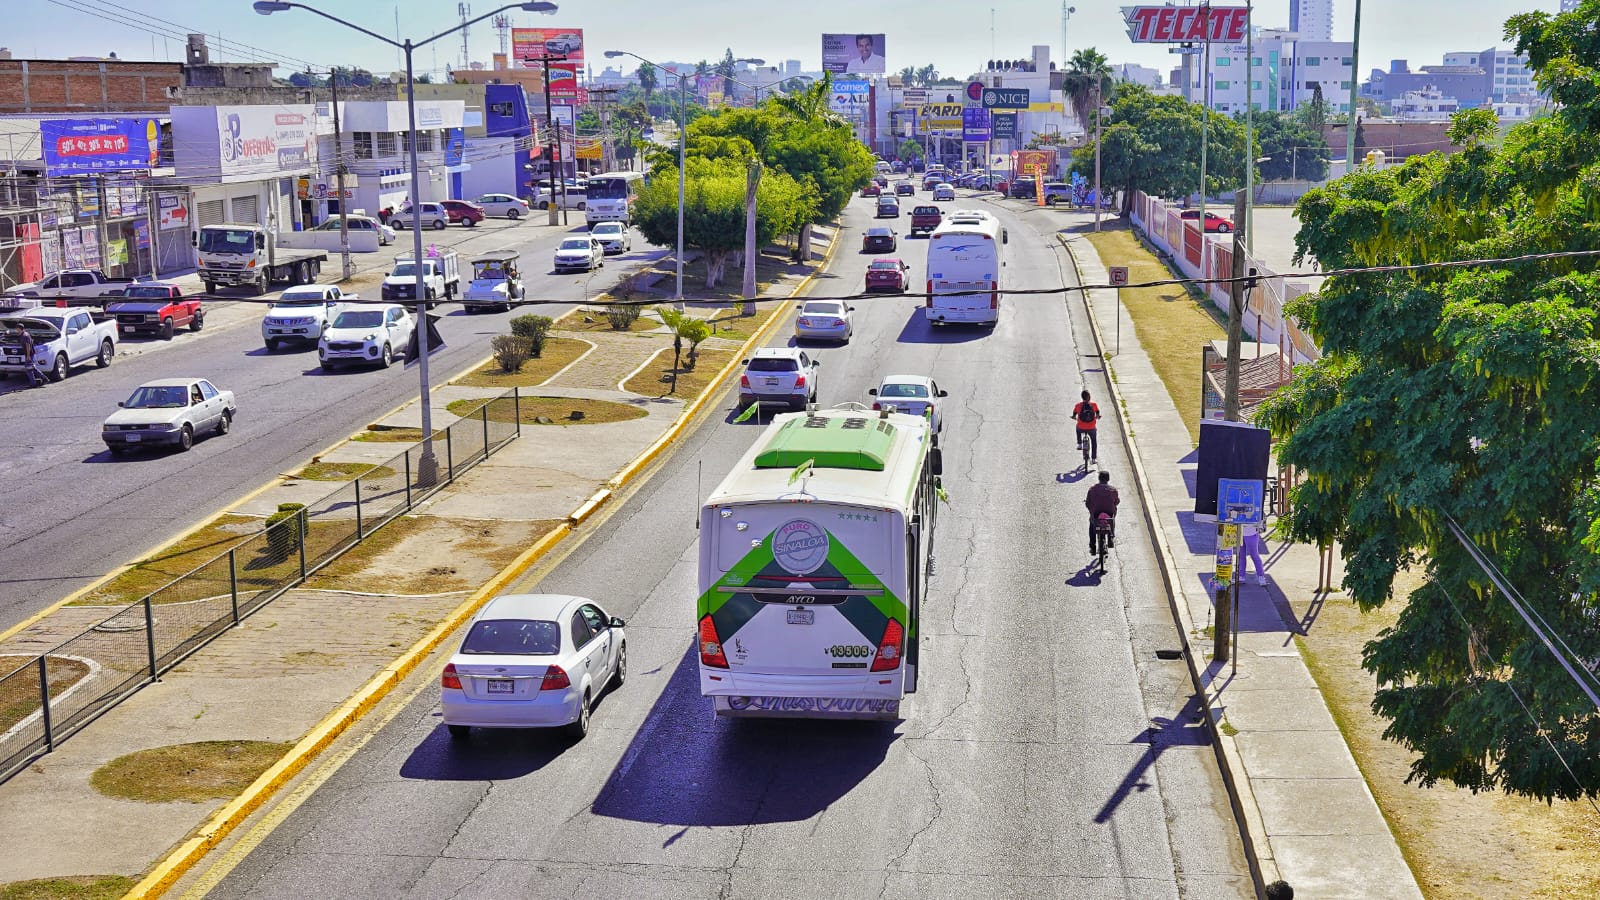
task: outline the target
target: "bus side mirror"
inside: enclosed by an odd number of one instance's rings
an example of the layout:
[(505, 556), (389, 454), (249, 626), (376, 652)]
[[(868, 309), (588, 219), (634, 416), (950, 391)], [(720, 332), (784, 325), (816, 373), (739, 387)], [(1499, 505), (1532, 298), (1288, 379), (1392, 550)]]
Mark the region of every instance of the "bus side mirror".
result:
[(255, 236), (255, 246), (257, 250), (265, 249), (265, 236), (258, 232)]
[(929, 463), (932, 474), (937, 477), (942, 475), (942, 450), (936, 447), (929, 450)]

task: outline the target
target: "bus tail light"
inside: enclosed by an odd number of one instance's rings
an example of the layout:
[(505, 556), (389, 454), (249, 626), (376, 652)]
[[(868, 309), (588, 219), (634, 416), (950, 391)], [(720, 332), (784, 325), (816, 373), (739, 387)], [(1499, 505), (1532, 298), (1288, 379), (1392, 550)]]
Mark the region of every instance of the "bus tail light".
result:
[(927, 296), (925, 300), (925, 306), (929, 308), (933, 307), (933, 282), (931, 279), (927, 281)]
[(441, 688), (462, 690), (461, 681), (453, 664), (447, 664), (443, 671), (441, 679)]
[(998, 286), (997, 282), (991, 281), (991, 309), (998, 309), (998, 301), (999, 297), (998, 290)]
[(700, 657), (702, 665), (723, 668), (729, 668), (715, 625), (709, 613), (701, 619), (699, 630), (699, 643)]
[(870, 669), (871, 672), (889, 671), (897, 668), (900, 664), (903, 646), (903, 627), (895, 619), (889, 619)]
[(570, 678), (564, 670), (558, 665), (550, 665), (543, 677), (540, 687), (540, 691), (557, 690), (564, 690), (571, 686)]

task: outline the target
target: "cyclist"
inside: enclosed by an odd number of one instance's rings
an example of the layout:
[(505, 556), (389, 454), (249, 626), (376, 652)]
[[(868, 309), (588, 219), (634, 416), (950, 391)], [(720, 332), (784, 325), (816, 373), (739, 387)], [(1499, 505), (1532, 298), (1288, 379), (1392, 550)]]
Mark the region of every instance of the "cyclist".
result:
[(1077, 437), (1080, 444), (1085, 440), (1089, 441), (1091, 462), (1098, 463), (1097, 421), (1101, 416), (1098, 405), (1093, 402), (1089, 390), (1084, 390), (1081, 395), (1082, 400), (1073, 407), (1072, 416), (1076, 424)]
[(1115, 519), (1120, 500), (1117, 489), (1110, 484), (1110, 472), (1100, 471), (1097, 483), (1090, 488), (1085, 499), (1085, 505), (1089, 512), (1089, 537), (1090, 553), (1094, 554), (1098, 549), (1095, 545), (1095, 525), (1100, 515), (1105, 514), (1111, 516), (1111, 531), (1108, 537), (1108, 546), (1114, 546), (1115, 528)]

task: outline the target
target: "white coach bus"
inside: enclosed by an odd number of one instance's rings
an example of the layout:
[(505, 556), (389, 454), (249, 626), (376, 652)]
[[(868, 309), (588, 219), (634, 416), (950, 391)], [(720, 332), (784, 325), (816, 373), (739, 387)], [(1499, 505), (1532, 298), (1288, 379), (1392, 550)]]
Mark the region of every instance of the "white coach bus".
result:
[(701, 507), (697, 641), (701, 689), (718, 716), (898, 719), (903, 696), (916, 688), (920, 615), (929, 572), (940, 481), (940, 455), (924, 417), (843, 408), (778, 416)]
[(930, 237), (928, 244), (926, 318), (933, 324), (956, 323), (994, 325), (998, 323), (1004, 278), (1004, 246), (1008, 241), (1008, 234), (993, 214), (976, 210), (957, 210), (948, 215)]
[(637, 200), (643, 181), (643, 173), (622, 171), (589, 176), (586, 183), (586, 220), (589, 228), (602, 221), (617, 221), (631, 226), (633, 205)]

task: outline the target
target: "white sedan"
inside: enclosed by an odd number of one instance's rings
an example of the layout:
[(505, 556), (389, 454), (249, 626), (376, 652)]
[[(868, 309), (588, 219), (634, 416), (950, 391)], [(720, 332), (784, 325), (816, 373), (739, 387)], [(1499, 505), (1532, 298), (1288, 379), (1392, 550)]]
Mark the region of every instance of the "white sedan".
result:
[(853, 313), (855, 308), (841, 301), (831, 300), (808, 300), (799, 306), (799, 315), (796, 320), (794, 335), (797, 340), (825, 340), (848, 342), (853, 335)]
[(605, 253), (614, 253), (618, 254), (631, 251), (631, 236), (626, 225), (620, 222), (602, 222), (596, 224), (590, 233), (591, 237), (599, 241), (602, 245)]
[(935, 435), (943, 431), (939, 400), (948, 396), (948, 392), (938, 388), (936, 383), (929, 377), (914, 375), (890, 375), (882, 379), (879, 387), (869, 390), (869, 395), (875, 398), (871, 408), (878, 410), (891, 407), (897, 412), (927, 417)]
[(952, 201), (956, 199), (956, 195), (954, 187), (948, 183), (938, 183), (933, 189), (931, 198), (935, 201)]
[[(352, 214), (344, 217), (348, 224), (348, 229), (352, 231), (376, 231), (379, 236), (379, 244), (385, 246), (392, 244), (396, 238), (396, 231), (373, 217)], [(338, 232), (341, 228), (341, 217), (336, 215), (316, 226), (313, 230)]]
[(529, 214), (530, 208), (526, 201), (508, 194), (493, 193), (484, 195), (477, 198), (472, 202), (482, 207), (486, 216), (501, 216), (514, 221)]
[(321, 368), (330, 372), (342, 364), (390, 366), (396, 356), (405, 357), (415, 326), (415, 320), (405, 306), (396, 303), (348, 308), (338, 314), (319, 340), (318, 351)]
[(604, 249), (601, 243), (592, 236), (576, 236), (564, 239), (557, 249), (554, 256), (554, 268), (558, 272), (574, 269), (589, 271), (604, 265)]
[(623, 685), (628, 667), (624, 621), (606, 614), (594, 601), (576, 596), (544, 594), (514, 594), (495, 597), (472, 619), (461, 645), (442, 672), (440, 701), (442, 718), (453, 738), (467, 738), (472, 727), (531, 728), (563, 727), (576, 740), (587, 735), (592, 707), (608, 687)]
[(233, 392), (216, 389), (208, 380), (196, 378), (154, 380), (136, 388), (127, 401), (118, 402), (119, 410), (106, 419), (102, 427), (102, 438), (113, 454), (128, 452), (149, 445), (174, 446), (181, 450), (189, 450), (197, 433), (227, 434), (238, 409)]

